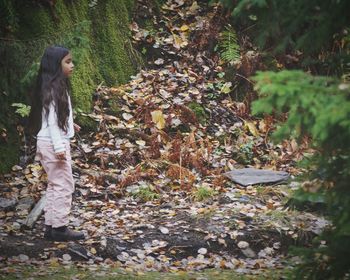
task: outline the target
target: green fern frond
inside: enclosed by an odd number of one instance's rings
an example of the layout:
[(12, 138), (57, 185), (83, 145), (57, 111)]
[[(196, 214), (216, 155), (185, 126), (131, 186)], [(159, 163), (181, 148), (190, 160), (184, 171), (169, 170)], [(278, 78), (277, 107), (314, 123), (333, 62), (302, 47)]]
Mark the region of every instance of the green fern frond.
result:
[(221, 38), (218, 45), (221, 58), (223, 60), (228, 63), (232, 63), (233, 61), (241, 59), (240, 58), (240, 48), (238, 42), (237, 35), (233, 28), (230, 26), (225, 28), (227, 29), (221, 33)]

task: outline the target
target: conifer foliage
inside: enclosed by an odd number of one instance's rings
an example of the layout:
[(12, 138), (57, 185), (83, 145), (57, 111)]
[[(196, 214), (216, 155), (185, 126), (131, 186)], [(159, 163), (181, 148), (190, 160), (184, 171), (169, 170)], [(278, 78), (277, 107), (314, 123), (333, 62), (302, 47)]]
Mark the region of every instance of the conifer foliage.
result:
[(255, 41), (261, 48), (274, 46), (275, 52), (289, 51), (295, 49), (300, 49), (309, 54), (316, 53), (323, 49), (329, 47), (333, 40), (334, 34), (341, 33), (344, 26), (349, 26), (350, 22), (350, 18), (347, 14), (350, 9), (350, 2), (346, 0), (319, 0), (305, 1), (301, 0), (291, 1), (267, 0), (242, 0), (238, 1), (224, 0), (220, 0), (226, 7), (231, 8), (234, 21), (242, 26), (250, 27), (255, 38)]
[(249, 35), (260, 48), (261, 53), (268, 51), (277, 54), (280, 58), (288, 54), (297, 54), (300, 70), (285, 70), (278, 72), (259, 72), (252, 79), (260, 98), (253, 103), (252, 109), (255, 114), (270, 114), (288, 116), (286, 121), (279, 124), (274, 134), (276, 141), (288, 138), (302, 139), (307, 137), (312, 139), (311, 144), (316, 152), (307, 163), (309, 181), (297, 192), (297, 199), (307, 201), (324, 201), (332, 224), (314, 243), (313, 248), (299, 250), (299, 255), (303, 257), (303, 261), (296, 271), (293, 277), (297, 279), (344, 279), (350, 275), (350, 263), (348, 259), (350, 251), (350, 145), (350, 88), (349, 77), (350, 55), (350, 42), (349, 35), (350, 19), (347, 14), (350, 9), (350, 2), (345, 0), (280, 1), (276, 0), (219, 0), (231, 13), (235, 29)]
[(277, 113), (288, 112), (288, 118), (275, 133), (275, 137), (280, 140), (284, 138), (295, 137), (300, 139), (305, 136), (312, 136), (314, 146), (317, 150), (311, 162), (314, 169), (309, 167), (312, 171), (310, 178), (312, 187), (302, 189), (301, 199), (308, 200), (310, 192), (319, 196), (325, 196), (324, 200), (328, 207), (328, 211), (334, 227), (330, 230), (323, 233), (313, 249), (301, 251), (305, 261), (297, 272), (296, 279), (306, 276), (310, 279), (340, 279), (350, 271), (350, 264), (347, 257), (350, 251), (350, 191), (349, 187), (350, 177), (350, 83), (342, 83), (334, 78), (312, 76), (301, 71), (282, 71), (278, 73), (268, 72), (260, 72), (255, 78), (257, 90), (260, 94), (261, 98), (253, 104), (253, 112), (258, 113)]

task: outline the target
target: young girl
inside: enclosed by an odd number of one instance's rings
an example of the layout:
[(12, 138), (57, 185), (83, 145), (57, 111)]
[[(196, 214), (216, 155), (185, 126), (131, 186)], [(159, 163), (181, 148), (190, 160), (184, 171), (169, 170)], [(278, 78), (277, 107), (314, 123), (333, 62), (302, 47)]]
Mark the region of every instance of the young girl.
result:
[(46, 193), (45, 216), (45, 222), (46, 228), (44, 238), (56, 241), (78, 240), (85, 238), (83, 233), (70, 230), (67, 226), (69, 221), (69, 217), (74, 187), (71, 164), (70, 143), (70, 138), (74, 136), (74, 129), (78, 130), (81, 128), (73, 123), (73, 118), (70, 97), (68, 92), (69, 84), (68, 79), (72, 73), (74, 67), (71, 54), (69, 50), (63, 47), (57, 46), (53, 46), (46, 49), (42, 58), (36, 84), (36, 89), (32, 98), (32, 104), (29, 120), (32, 133), (35, 133), (37, 137), (37, 155), (48, 177), (48, 184)]

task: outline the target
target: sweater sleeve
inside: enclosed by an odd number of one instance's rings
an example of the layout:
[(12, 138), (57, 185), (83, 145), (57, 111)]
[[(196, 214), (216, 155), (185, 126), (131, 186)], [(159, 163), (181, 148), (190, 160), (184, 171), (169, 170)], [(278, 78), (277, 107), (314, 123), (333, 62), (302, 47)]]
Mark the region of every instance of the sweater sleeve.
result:
[(49, 107), (48, 122), (48, 127), (51, 140), (53, 145), (54, 151), (55, 153), (64, 152), (65, 150), (65, 145), (61, 135), (60, 130), (58, 126), (58, 122), (57, 115), (55, 111), (54, 103), (52, 102)]

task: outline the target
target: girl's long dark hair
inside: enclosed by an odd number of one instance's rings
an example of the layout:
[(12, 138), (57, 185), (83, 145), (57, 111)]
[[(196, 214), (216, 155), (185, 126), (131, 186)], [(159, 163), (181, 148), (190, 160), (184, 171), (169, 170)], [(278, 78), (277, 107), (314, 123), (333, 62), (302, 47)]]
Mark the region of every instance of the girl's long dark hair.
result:
[(31, 95), (31, 111), (29, 117), (29, 132), (35, 135), (40, 131), (42, 122), (42, 113), (44, 109), (44, 118), (48, 118), (50, 104), (53, 102), (56, 114), (57, 114), (58, 125), (60, 129), (67, 131), (68, 118), (70, 111), (68, 103), (68, 97), (69, 81), (62, 71), (61, 62), (64, 57), (69, 54), (69, 50), (67, 48), (59, 46), (49, 46), (45, 51), (42, 57), (34, 91)]

